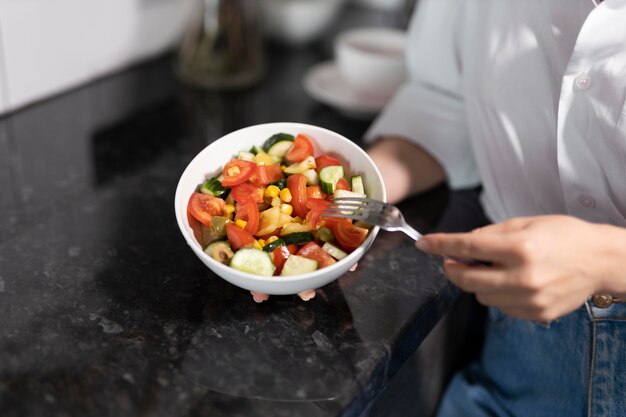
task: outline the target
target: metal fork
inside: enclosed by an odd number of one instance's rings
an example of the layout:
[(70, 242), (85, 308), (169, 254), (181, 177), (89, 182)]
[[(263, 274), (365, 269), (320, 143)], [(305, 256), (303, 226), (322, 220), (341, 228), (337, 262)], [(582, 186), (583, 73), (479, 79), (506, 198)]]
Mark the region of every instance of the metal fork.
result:
[[(344, 218), (359, 221), (378, 226), (387, 231), (401, 231), (416, 241), (422, 240), (423, 235), (407, 223), (398, 207), (394, 205), (377, 200), (368, 198), (354, 197), (341, 197), (337, 198), (333, 198), (332, 203), (328, 205), (322, 213), (322, 216)], [(448, 257), (456, 261), (469, 265), (476, 265), (489, 266), (493, 264), (486, 261), (461, 259), (453, 257)]]
[(351, 197), (340, 197), (338, 198), (333, 198), (332, 203), (328, 205), (321, 216), (346, 218), (379, 226), (383, 229), (389, 231), (402, 231), (417, 242), (424, 236), (406, 222), (400, 210), (395, 206), (391, 204), (369, 198)]

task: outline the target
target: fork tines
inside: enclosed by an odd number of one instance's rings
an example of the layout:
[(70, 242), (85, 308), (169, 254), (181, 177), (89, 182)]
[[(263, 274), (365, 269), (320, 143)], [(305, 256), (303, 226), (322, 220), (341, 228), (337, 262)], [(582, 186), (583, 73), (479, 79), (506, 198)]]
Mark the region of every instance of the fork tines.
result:
[(333, 203), (328, 205), (321, 216), (346, 218), (371, 223), (375, 222), (384, 209), (384, 203), (377, 200), (373, 200), (368, 198), (354, 197), (341, 197), (332, 199)]

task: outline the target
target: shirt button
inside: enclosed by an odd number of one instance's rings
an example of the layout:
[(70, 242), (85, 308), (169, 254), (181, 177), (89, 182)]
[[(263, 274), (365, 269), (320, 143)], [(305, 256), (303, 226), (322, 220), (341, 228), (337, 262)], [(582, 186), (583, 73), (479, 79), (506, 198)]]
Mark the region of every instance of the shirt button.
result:
[(575, 78), (575, 85), (576, 89), (582, 92), (583, 91), (588, 89), (591, 85), (591, 79), (587, 73), (582, 73)]
[(586, 208), (590, 208), (590, 209), (595, 207), (595, 201), (591, 196), (584, 194), (579, 196), (579, 202), (582, 206)]

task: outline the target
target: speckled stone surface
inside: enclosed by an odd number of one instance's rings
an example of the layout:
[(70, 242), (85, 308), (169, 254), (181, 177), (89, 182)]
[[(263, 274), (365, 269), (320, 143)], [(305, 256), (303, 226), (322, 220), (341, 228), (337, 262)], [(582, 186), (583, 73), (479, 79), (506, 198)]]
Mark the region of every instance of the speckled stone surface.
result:
[[(194, 155), (213, 140), (230, 131), (247, 125), (275, 121), (300, 121), (327, 127), (358, 141), (369, 122), (348, 119), (306, 97), (299, 83), (303, 71), (329, 54), (322, 46), (301, 52), (278, 48), (270, 53), (270, 73), (259, 87), (236, 93), (202, 93), (178, 84), (171, 73), (172, 57), (163, 58), (0, 118), (0, 305), (0, 414), (4, 417), (49, 416), (264, 416), (315, 417), (361, 415), (454, 302), (457, 292), (441, 274), (440, 260), (419, 253), (405, 235), (382, 232), (357, 269), (321, 289), (315, 299), (306, 303), (293, 296), (274, 297), (264, 304), (253, 303), (249, 294), (214, 275), (188, 250), (174, 220), (173, 197), (179, 175)], [(400, 206), (412, 224), (425, 230), (464, 230), (482, 222), (474, 191), (450, 194), (443, 187)]]

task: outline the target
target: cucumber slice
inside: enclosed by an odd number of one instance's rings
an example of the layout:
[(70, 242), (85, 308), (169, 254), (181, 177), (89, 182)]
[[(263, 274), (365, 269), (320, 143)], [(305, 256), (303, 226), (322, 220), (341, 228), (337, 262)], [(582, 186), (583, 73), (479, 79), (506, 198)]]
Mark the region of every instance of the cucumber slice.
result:
[[(343, 190), (336, 190), (333, 194), (333, 198), (366, 198), (365, 194), (363, 194), (351, 191)], [(344, 214), (351, 214), (358, 209), (358, 205), (352, 204), (350, 209), (346, 209), (340, 210)], [(340, 204), (340, 201), (335, 202)]]
[(284, 240), (282, 239), (278, 239), (274, 241), (266, 244), (263, 248), (264, 251), (267, 252), (271, 252), (275, 249), (280, 246), (284, 246), (285, 244)]
[(256, 145), (254, 145), (251, 150), (250, 152), (256, 155), (260, 153), (265, 153), (264, 150), (260, 147)]
[(266, 276), (272, 276), (275, 269), (270, 256), (268, 253), (258, 249), (246, 248), (237, 250), (231, 260), (229, 265), (235, 269), (257, 275)]
[[(289, 145), (288, 148), (292, 145), (294, 140), (294, 136), (290, 134), (284, 133), (278, 133), (273, 135), (264, 142), (263, 147), (263, 151), (270, 153), (269, 150), (274, 146), (282, 142), (287, 142), (287, 145), (281, 145), (282, 147)], [(285, 156), (284, 155), (275, 155), (278, 156)], [(278, 150), (279, 148), (275, 149)]]
[(318, 263), (317, 261), (300, 256), (296, 255), (290, 255), (285, 262), (282, 269), (281, 274), (283, 276), (296, 275), (303, 274), (314, 271), (318, 269)]
[(282, 240), (283, 240), (285, 245), (296, 244), (301, 244), (309, 242), (314, 240), (314, 235), (310, 232), (298, 232), (294, 233), (291, 233), (283, 236)]
[(335, 191), (338, 182), (344, 175), (344, 170), (343, 166), (337, 165), (335, 166), (328, 166), (321, 169), (319, 175), (319, 179), (321, 188), (324, 193), (331, 194)]
[(200, 185), (199, 192), (208, 195), (212, 195), (216, 197), (225, 197), (230, 189), (226, 187), (222, 186), (221, 181), (214, 177), (214, 178), (209, 179), (204, 182)]
[(335, 246), (330, 243), (326, 242), (322, 247), (322, 251), (323, 250), (327, 253), (334, 258), (338, 260), (341, 260), (348, 256), (348, 254), (342, 250)]
[(278, 142), (269, 148), (267, 151), (268, 154), (277, 157), (282, 158), (286, 155), (293, 145), (293, 143), (294, 142), (285, 140), (286, 141), (282, 141)]
[(353, 192), (360, 193), (364, 195), (365, 195), (365, 193), (363, 181), (361, 176), (352, 176), (351, 181), (351, 187)]

